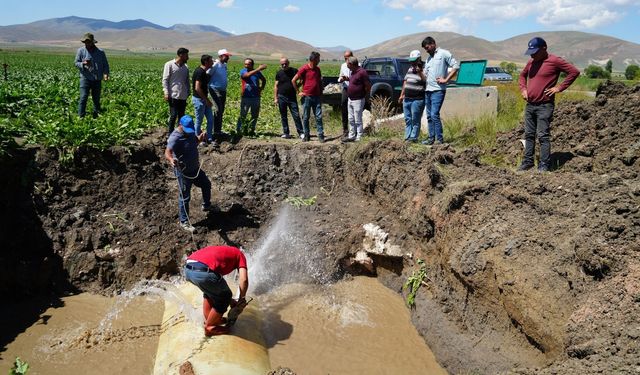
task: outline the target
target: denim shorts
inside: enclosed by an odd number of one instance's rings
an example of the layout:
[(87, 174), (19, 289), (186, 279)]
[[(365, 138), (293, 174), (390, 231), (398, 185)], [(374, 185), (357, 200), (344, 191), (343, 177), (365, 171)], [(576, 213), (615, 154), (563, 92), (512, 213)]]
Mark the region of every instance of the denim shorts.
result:
[(187, 264), (195, 269), (184, 267), (185, 277), (188, 281), (197, 286), (203, 293), (203, 297), (208, 299), (212, 307), (220, 314), (224, 314), (229, 306), (232, 298), (232, 293), (224, 278), (219, 274), (213, 271), (199, 270), (200, 269), (209, 269), (205, 264), (199, 262)]

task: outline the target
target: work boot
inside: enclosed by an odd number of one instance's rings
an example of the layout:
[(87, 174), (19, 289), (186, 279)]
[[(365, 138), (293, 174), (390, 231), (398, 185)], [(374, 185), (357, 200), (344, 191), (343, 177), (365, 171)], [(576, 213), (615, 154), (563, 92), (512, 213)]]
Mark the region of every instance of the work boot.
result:
[(532, 168), (533, 168), (534, 165), (530, 164), (523, 163), (518, 167), (517, 171), (526, 171)]

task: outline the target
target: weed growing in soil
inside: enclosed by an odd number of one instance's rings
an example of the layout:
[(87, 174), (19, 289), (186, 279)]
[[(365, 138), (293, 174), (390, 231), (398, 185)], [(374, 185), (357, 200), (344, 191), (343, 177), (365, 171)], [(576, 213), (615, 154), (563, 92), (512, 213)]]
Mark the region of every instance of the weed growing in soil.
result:
[(285, 201), (293, 206), (298, 209), (303, 206), (310, 206), (315, 204), (318, 196), (314, 196), (309, 198), (295, 197), (289, 197), (285, 199)]
[(424, 281), (426, 277), (426, 266), (423, 260), (419, 259), (418, 258), (417, 263), (419, 265), (419, 269), (413, 271), (411, 276), (409, 276), (403, 286), (403, 291), (409, 289), (406, 299), (407, 306), (411, 308), (415, 307), (415, 300), (416, 294), (418, 290)]
[(29, 369), (29, 364), (26, 362), (21, 360), (20, 357), (16, 357), (14, 364), (12, 368), (9, 373), (9, 375), (20, 375), (27, 374), (27, 373)]

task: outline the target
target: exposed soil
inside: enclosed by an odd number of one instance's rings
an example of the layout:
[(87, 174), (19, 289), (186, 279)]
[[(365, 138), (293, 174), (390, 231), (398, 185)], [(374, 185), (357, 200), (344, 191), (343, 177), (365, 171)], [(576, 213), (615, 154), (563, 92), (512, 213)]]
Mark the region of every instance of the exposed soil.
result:
[[(192, 237), (177, 226), (177, 193), (175, 180), (162, 159), (165, 134), (151, 134), (137, 145), (100, 152), (81, 150), (71, 169), (58, 165), (56, 152), (34, 148), (21, 151), (0, 164), (3, 180), (0, 190), (1, 224), (0, 293), (5, 296), (22, 297), (77, 289), (107, 293), (125, 288), (141, 278), (163, 278), (177, 273), (184, 254), (207, 244), (225, 243), (251, 248), (287, 196), (317, 197), (317, 204), (301, 210), (308, 223), (303, 229), (310, 243), (325, 250), (317, 260), (336, 280), (346, 273), (371, 273), (398, 293), (418, 258), (426, 260), (428, 280), (417, 296), (412, 319), (441, 364), (451, 372), (546, 374), (635, 373), (640, 365), (640, 178), (640, 85), (631, 88), (611, 83), (601, 87), (594, 102), (564, 103), (557, 106), (552, 131), (554, 173), (524, 173), (480, 164), (478, 149), (456, 150), (446, 145), (416, 150), (396, 140), (343, 145), (336, 138), (323, 145), (316, 142), (243, 140), (236, 144), (224, 143), (220, 150), (202, 149), (203, 168), (213, 182), (213, 198), (221, 210), (207, 215), (199, 211), (200, 193), (194, 188), (191, 222), (199, 229)], [(354, 261), (355, 253), (363, 248), (364, 224), (375, 223), (389, 234), (387, 242), (402, 248), (403, 257), (372, 256), (373, 269)], [(514, 165), (522, 151), (520, 129), (500, 136), (494, 153)]]

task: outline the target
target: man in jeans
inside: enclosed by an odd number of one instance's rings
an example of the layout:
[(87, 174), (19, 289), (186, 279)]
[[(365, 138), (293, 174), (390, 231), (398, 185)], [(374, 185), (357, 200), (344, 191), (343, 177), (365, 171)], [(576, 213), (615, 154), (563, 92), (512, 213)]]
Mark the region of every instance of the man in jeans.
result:
[[(540, 159), (538, 165), (538, 171), (543, 172), (549, 171), (550, 165), (550, 125), (554, 109), (555, 94), (563, 91), (570, 86), (580, 73), (578, 69), (559, 57), (548, 53), (546, 41), (540, 37), (535, 37), (528, 42), (528, 48), (524, 54), (532, 56), (520, 74), (519, 79), (519, 85), (522, 97), (527, 101), (525, 112), (525, 149), (524, 158), (518, 170), (523, 171), (534, 167), (535, 140), (536, 135), (540, 143)], [(567, 74), (561, 84), (557, 85), (559, 75), (563, 72)]]
[(440, 111), (444, 101), (446, 93), (446, 85), (459, 69), (459, 64), (449, 51), (437, 47), (436, 42), (432, 37), (428, 36), (422, 42), (422, 47), (426, 50), (427, 54), (425, 65), (425, 74), (427, 78), (427, 82), (425, 92), (425, 105), (428, 124), (428, 139), (421, 143), (431, 145), (435, 142), (444, 143), (442, 122), (440, 116)]
[[(244, 68), (240, 71), (240, 75), (242, 84), (240, 110), (240, 114), (235, 131), (239, 135), (243, 134), (243, 127), (247, 122), (247, 130), (246, 134), (253, 136), (255, 134), (255, 130), (259, 114), (261, 93), (266, 85), (266, 80), (261, 71), (267, 68), (267, 65), (263, 64), (254, 69), (254, 60), (250, 58), (244, 59)], [(248, 122), (246, 120), (247, 113), (250, 113), (250, 118)]]
[[(203, 293), (204, 334), (208, 337), (216, 335), (221, 335), (229, 333), (230, 329), (227, 323), (232, 325), (223, 316), (229, 306), (241, 312), (247, 304), (245, 297), (248, 289), (248, 274), (246, 257), (239, 248), (228, 246), (209, 246), (199, 250), (188, 256), (184, 268), (185, 278), (200, 289)], [(238, 284), (239, 294), (236, 299), (232, 299), (232, 293), (223, 276), (228, 274), (236, 269), (238, 273)]]
[(228, 49), (220, 49), (218, 52), (218, 58), (207, 72), (210, 77), (209, 88), (209, 92), (217, 108), (214, 117), (214, 124), (213, 128), (214, 136), (214, 146), (220, 143), (226, 135), (226, 134), (222, 132), (222, 123), (226, 102), (226, 95), (228, 80), (227, 69), (229, 58), (233, 55), (226, 50)]
[(287, 108), (290, 111), (298, 134), (302, 138), (304, 134), (299, 114), (296, 91), (293, 86), (291, 81), (298, 71), (297, 69), (290, 67), (288, 58), (284, 57), (279, 60), (281, 68), (276, 74), (274, 88), (274, 103), (278, 106), (281, 117), (281, 121), (283, 130), (282, 138), (291, 139), (288, 122)]
[(186, 64), (189, 58), (189, 50), (185, 48), (179, 48), (177, 51), (177, 57), (165, 63), (163, 72), (162, 83), (164, 96), (164, 100), (168, 102), (170, 113), (168, 124), (169, 134), (173, 131), (175, 126), (176, 120), (185, 115), (186, 101), (190, 93), (189, 70)]
[(89, 94), (91, 93), (93, 104), (93, 117), (96, 118), (101, 110), (100, 100), (101, 92), (101, 80), (109, 80), (110, 68), (105, 53), (95, 45), (97, 41), (92, 33), (86, 33), (81, 41), (85, 46), (78, 49), (75, 59), (75, 66), (79, 69), (80, 77), (80, 83), (79, 88), (80, 92), (80, 96), (78, 108), (78, 114), (82, 119), (86, 114), (86, 106)]
[(176, 177), (178, 181), (179, 195), (179, 215), (180, 225), (184, 230), (192, 232), (196, 229), (190, 224), (189, 213), (190, 193), (192, 184), (198, 187), (202, 190), (203, 203), (202, 207), (203, 211), (210, 211), (212, 208), (211, 201), (211, 183), (204, 171), (200, 168), (199, 157), (197, 147), (198, 143), (205, 140), (205, 132), (196, 137), (196, 132), (193, 120), (190, 115), (185, 115), (180, 119), (178, 127), (170, 134), (165, 151), (165, 157), (173, 168)]
[(320, 54), (314, 50), (310, 55), (309, 62), (300, 68), (292, 80), (292, 83), (297, 93), (301, 82), (302, 90), (299, 94), (302, 98), (303, 112), (303, 127), (304, 133), (303, 142), (308, 142), (310, 139), (309, 119), (311, 110), (314, 111), (319, 142), (324, 143), (325, 141), (322, 119), (322, 106), (321, 102), (322, 90), (322, 80), (320, 68), (318, 66), (320, 59)]
[(348, 117), (350, 128), (347, 141), (360, 141), (363, 131), (362, 115), (365, 105), (366, 99), (369, 95), (371, 88), (371, 83), (367, 71), (359, 66), (357, 58), (351, 55), (347, 60), (347, 64), (350, 71), (350, 76), (348, 77), (349, 83), (347, 91), (348, 97)]
[(213, 121), (212, 106), (213, 104), (208, 97), (208, 90), (209, 76), (206, 72), (213, 64), (213, 58), (209, 55), (206, 54), (201, 56), (201, 65), (195, 69), (192, 78), (192, 89), (193, 93), (192, 98), (192, 102), (194, 107), (196, 120), (195, 126), (196, 134), (199, 136), (202, 132), (201, 128), (204, 117), (207, 118), (206, 139), (209, 144), (213, 141), (212, 136)]

